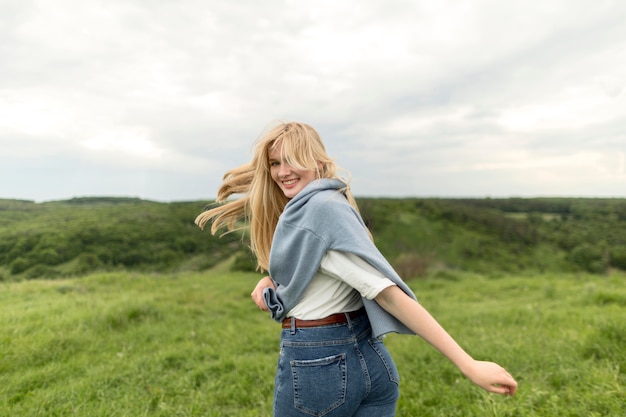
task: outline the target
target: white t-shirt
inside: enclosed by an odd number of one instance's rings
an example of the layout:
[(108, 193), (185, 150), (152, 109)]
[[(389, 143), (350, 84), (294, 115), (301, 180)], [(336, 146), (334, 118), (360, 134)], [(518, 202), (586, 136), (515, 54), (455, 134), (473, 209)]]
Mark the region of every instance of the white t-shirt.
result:
[(351, 253), (330, 250), (326, 253), (321, 262), (320, 268), (305, 291), (301, 299), (295, 307), (288, 312), (287, 316), (305, 320), (311, 320), (320, 319), (336, 313), (359, 310), (363, 305), (361, 298), (374, 299), (382, 290), (395, 284), (363, 259)]

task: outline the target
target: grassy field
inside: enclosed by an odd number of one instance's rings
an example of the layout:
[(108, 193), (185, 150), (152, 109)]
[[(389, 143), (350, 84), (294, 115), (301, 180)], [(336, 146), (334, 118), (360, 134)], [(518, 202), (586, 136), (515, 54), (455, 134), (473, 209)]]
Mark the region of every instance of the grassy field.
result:
[[(233, 273), (224, 268), (205, 273), (157, 274), (108, 273), (66, 280), (5, 283), (0, 285), (0, 416), (255, 416), (270, 416), (274, 369), (278, 351), (279, 326), (256, 308), (248, 297), (259, 275), (248, 273)], [(468, 351), (478, 358), (497, 361), (507, 367), (520, 383), (519, 394), (512, 398), (490, 395), (475, 387), (429, 345), (415, 337), (391, 335), (385, 341), (396, 360), (402, 379), (398, 416), (626, 416), (625, 376), (626, 362), (626, 279), (623, 274), (603, 275), (558, 275), (489, 277), (473, 274), (442, 272), (429, 278), (409, 282), (421, 301)]]

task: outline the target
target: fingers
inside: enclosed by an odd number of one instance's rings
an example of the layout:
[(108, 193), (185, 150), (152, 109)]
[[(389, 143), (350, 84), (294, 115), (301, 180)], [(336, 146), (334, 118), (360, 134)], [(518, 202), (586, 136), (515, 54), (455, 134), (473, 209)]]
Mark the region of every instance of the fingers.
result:
[(505, 377), (501, 385), (504, 388), (506, 388), (506, 392), (503, 394), (514, 395), (517, 389), (517, 385), (518, 385), (516, 381), (509, 372), (502, 368), (502, 370), (504, 373)]
[(255, 290), (250, 294), (252, 299), (259, 309), (264, 311), (268, 311), (268, 310), (265, 304), (262, 294), (263, 289), (255, 288)]
[(489, 392), (495, 393), (503, 395), (509, 395), (513, 396), (517, 390), (517, 386), (513, 385), (495, 384), (496, 385), (491, 385), (488, 389)]
[(511, 375), (507, 371), (503, 369), (505, 376), (501, 378), (499, 382), (491, 386), (491, 392), (497, 393), (505, 395), (514, 395), (517, 390), (517, 383)]
[(264, 277), (259, 281), (254, 289), (250, 295), (252, 299), (260, 310), (265, 311), (269, 311), (265, 303), (263, 296), (263, 291), (269, 287), (273, 287), (273, 283), (269, 277)]
[(478, 385), (490, 392), (506, 395), (514, 395), (517, 390), (517, 383), (510, 373), (496, 363), (490, 362), (485, 362), (477, 361), (469, 378)]

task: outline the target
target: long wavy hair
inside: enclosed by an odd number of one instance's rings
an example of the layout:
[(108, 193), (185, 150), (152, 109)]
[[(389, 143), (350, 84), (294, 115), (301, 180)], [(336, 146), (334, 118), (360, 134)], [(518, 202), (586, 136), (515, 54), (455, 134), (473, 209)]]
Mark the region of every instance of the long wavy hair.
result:
[[(196, 217), (195, 222), (203, 230), (207, 222), (212, 222), (210, 231), (214, 236), (219, 229), (227, 228), (227, 233), (236, 230), (250, 228), (250, 247), (257, 260), (257, 270), (269, 271), (269, 256), (274, 232), (280, 216), (289, 200), (271, 177), (269, 156), (274, 149), (282, 149), (282, 156), (288, 164), (298, 169), (316, 171), (316, 179), (325, 178), (338, 178), (347, 184), (343, 191), (351, 205), (358, 211), (357, 204), (349, 188), (349, 180), (338, 176), (336, 164), (328, 155), (319, 134), (309, 125), (297, 122), (286, 122), (277, 125), (269, 130), (256, 141), (254, 155), (252, 161), (237, 168), (227, 171), (218, 190), (216, 202), (218, 206), (208, 209)], [(228, 197), (235, 194), (243, 196), (237, 199), (228, 201)]]

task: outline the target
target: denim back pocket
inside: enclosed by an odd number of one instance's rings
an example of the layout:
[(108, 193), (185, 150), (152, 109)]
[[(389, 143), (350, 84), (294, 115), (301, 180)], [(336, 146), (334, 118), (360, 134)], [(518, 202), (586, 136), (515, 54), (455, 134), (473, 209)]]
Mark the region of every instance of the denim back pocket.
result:
[(346, 398), (346, 382), (347, 378), (346, 363), (346, 354), (341, 354), (324, 358), (309, 360), (294, 360), (290, 361), (293, 378), (295, 408), (307, 414), (318, 417), (326, 415), (344, 403)]

